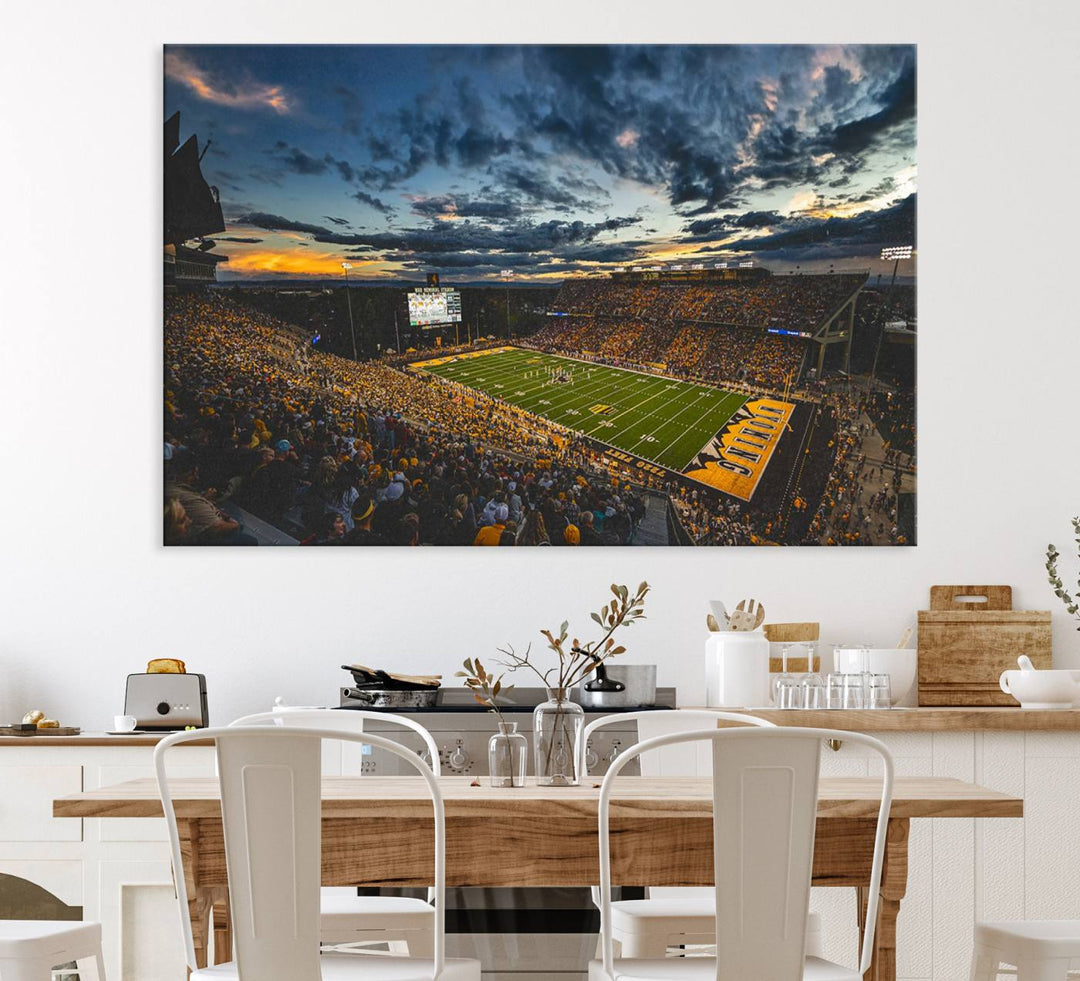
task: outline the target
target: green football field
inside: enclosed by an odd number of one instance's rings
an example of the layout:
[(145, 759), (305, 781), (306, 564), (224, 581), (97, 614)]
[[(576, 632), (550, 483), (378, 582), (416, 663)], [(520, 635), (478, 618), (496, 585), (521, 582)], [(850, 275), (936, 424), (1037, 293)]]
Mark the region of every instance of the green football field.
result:
[[(743, 395), (669, 378), (583, 362), (525, 349), (507, 348), (474, 355), (414, 363), (414, 367), (490, 395), (565, 427), (669, 469), (680, 472), (747, 400)], [(553, 381), (552, 369), (567, 374), (571, 381)]]

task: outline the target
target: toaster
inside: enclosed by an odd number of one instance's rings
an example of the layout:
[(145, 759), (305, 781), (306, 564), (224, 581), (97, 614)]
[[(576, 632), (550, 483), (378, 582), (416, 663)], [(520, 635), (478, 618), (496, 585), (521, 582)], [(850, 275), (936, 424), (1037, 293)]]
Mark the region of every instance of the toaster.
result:
[(209, 726), (205, 676), (201, 674), (140, 673), (127, 675), (124, 714), (137, 718), (136, 728), (142, 730), (167, 731), (182, 730), (190, 726), (202, 728)]

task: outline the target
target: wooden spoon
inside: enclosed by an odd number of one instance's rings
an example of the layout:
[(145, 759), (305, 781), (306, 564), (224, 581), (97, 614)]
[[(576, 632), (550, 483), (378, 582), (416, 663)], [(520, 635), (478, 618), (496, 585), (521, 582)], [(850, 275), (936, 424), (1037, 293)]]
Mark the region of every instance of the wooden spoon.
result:
[(751, 598), (748, 606), (745, 600), (739, 602), (730, 619), (730, 626), (732, 630), (745, 631), (754, 631), (763, 623), (765, 616), (765, 610), (763, 605), (757, 603), (755, 599)]

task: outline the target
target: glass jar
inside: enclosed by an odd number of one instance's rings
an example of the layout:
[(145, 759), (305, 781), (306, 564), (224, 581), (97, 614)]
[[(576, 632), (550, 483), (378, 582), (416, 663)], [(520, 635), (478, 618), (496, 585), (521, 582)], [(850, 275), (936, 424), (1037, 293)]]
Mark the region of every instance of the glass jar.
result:
[(577, 786), (580, 781), (578, 749), (584, 724), (584, 712), (581, 706), (570, 699), (568, 689), (562, 688), (548, 689), (549, 700), (534, 708), (534, 754), (537, 783), (541, 786)]
[(528, 752), (528, 742), (525, 736), (518, 733), (518, 723), (499, 722), (498, 727), (499, 731), (490, 737), (488, 748), (490, 783), (494, 788), (525, 787)]

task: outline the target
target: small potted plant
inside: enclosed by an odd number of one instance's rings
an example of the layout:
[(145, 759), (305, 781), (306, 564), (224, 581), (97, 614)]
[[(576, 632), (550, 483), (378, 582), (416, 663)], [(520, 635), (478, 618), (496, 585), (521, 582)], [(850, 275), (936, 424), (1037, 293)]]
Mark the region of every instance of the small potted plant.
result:
[(523, 787), (525, 783), (528, 751), (528, 743), (525, 737), (517, 732), (518, 723), (505, 721), (497, 701), (498, 697), (512, 691), (513, 685), (502, 685), (502, 675), (496, 678), (486, 670), (479, 659), (470, 658), (463, 662), (463, 671), (456, 672), (456, 676), (465, 678), (464, 685), (471, 690), (477, 702), (486, 706), (497, 718), (498, 732), (490, 737), (488, 746), (489, 766), (489, 778), (492, 787)]
[(520, 655), (509, 645), (498, 650), (504, 659), (498, 663), (510, 670), (527, 669), (536, 674), (548, 691), (549, 699), (534, 709), (534, 751), (537, 781), (540, 786), (573, 786), (580, 782), (578, 745), (583, 727), (584, 715), (582, 707), (570, 699), (570, 690), (608, 659), (625, 652), (625, 646), (617, 646), (612, 636), (619, 630), (644, 618), (644, 602), (651, 587), (644, 581), (632, 595), (627, 586), (613, 584), (609, 587), (614, 598), (590, 617), (602, 628), (598, 640), (583, 643), (576, 637), (569, 641), (569, 622), (563, 621), (557, 637), (551, 630), (541, 630), (549, 650), (555, 653), (558, 664), (542, 672), (530, 659), (531, 645)]

